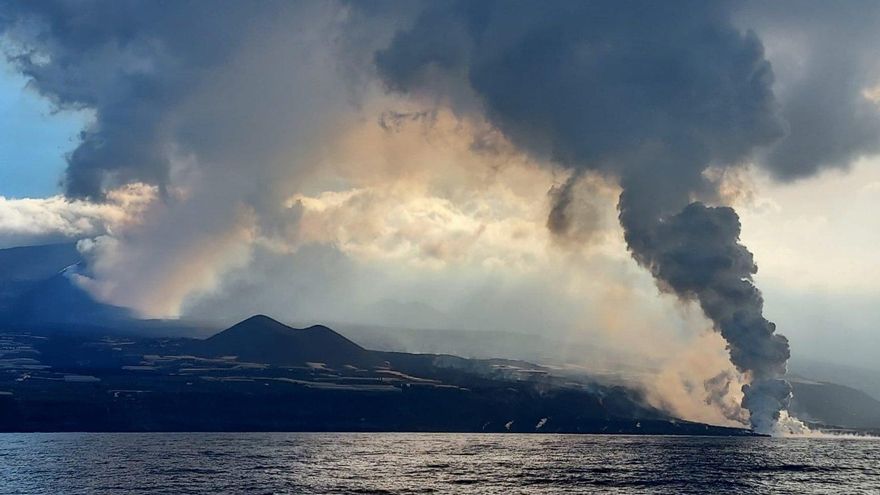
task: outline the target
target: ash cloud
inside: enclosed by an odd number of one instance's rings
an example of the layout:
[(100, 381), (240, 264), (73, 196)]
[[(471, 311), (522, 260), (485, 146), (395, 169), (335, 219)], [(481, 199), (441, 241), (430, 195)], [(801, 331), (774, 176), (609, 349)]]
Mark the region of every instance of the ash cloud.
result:
[(358, 63), (381, 44), (384, 19), (381, 9), (374, 9), (369, 19), (339, 2), (218, 1), (147, 2), (124, 0), (117, 2), (91, 1), (4, 2), (0, 9), (0, 26), (8, 59), (29, 79), (29, 85), (61, 109), (89, 108), (95, 117), (83, 132), (78, 146), (70, 153), (63, 183), (66, 197), (106, 203), (108, 190), (136, 182), (158, 187), (160, 199), (142, 215), (142, 222), (88, 243), (91, 274), (86, 287), (101, 300), (134, 308), (148, 316), (178, 316), (184, 297), (214, 288), (227, 270), (247, 263), (254, 243), (286, 244), (296, 233), (297, 215), (285, 206), (285, 200), (296, 191), (302, 176), (319, 161), (322, 145), (350, 118), (359, 96), (355, 78), (363, 72)]
[[(729, 345), (731, 361), (752, 382), (744, 387), (743, 406), (751, 411), (752, 426), (766, 432), (786, 407), (791, 388), (781, 379), (789, 353), (788, 342), (762, 314), (763, 300), (751, 277), (758, 271), (751, 253), (739, 242), (740, 222), (732, 208), (705, 206), (724, 199), (705, 174), (709, 168), (738, 167), (754, 157), (756, 152), (778, 142), (761, 164), (783, 179), (807, 175), (829, 162), (839, 164), (866, 150), (861, 139), (876, 144), (877, 131), (851, 114), (852, 106), (836, 98), (834, 114), (862, 131), (845, 137), (831, 133), (818, 145), (833, 151), (804, 161), (798, 154), (811, 154), (810, 136), (820, 130), (810, 128), (812, 111), (799, 115), (800, 90), (789, 88), (781, 102), (774, 93), (774, 74), (757, 34), (737, 28), (731, 4), (696, 2), (574, 2), (530, 3), (458, 2), (428, 7), (410, 29), (397, 34), (389, 48), (376, 56), (376, 64), (390, 89), (436, 99), (448, 99), (483, 115), (520, 148), (580, 171), (587, 170), (617, 178), (623, 188), (618, 206), (627, 244), (634, 258), (652, 272), (660, 286), (687, 300), (696, 300)], [(556, 192), (548, 226), (557, 231), (566, 229), (571, 193), (568, 183)], [(801, 82), (805, 94), (812, 94), (810, 87), (829, 85), (842, 94), (840, 84), (807, 74)], [(858, 87), (855, 71), (845, 63), (833, 76)], [(819, 49), (810, 55), (825, 60), (828, 54)], [(437, 84), (438, 75), (458, 82)], [(868, 110), (869, 120), (878, 118)]]
[(777, 179), (785, 181), (803, 178), (825, 169), (847, 169), (855, 160), (880, 153), (880, 112), (877, 108), (880, 83), (880, 63), (876, 55), (876, 47), (880, 41), (880, 3), (869, 1), (825, 2), (817, 0), (809, 0), (801, 2), (749, 2), (741, 5), (735, 14), (737, 24), (747, 26), (760, 34), (767, 48), (768, 56), (781, 82), (776, 89), (781, 107), (780, 113), (786, 124), (786, 136), (769, 149), (761, 159), (764, 165)]
[(763, 298), (751, 279), (757, 269), (751, 253), (739, 243), (740, 223), (734, 209), (727, 207), (708, 207), (698, 202), (686, 206), (683, 211), (665, 219), (649, 232), (630, 233), (628, 244), (640, 246), (633, 254), (640, 264), (649, 268), (655, 277), (666, 288), (681, 296), (697, 300), (705, 314), (717, 325), (717, 329), (728, 343), (731, 360), (741, 371), (751, 373), (755, 379), (766, 379), (780, 376), (785, 373), (785, 364), (789, 357), (789, 346), (785, 337), (775, 334), (775, 325), (762, 317)]
[(548, 192), (550, 207), (546, 222), (546, 226), (556, 245), (578, 251), (602, 241), (602, 234), (608, 227), (602, 211), (607, 207), (607, 200), (609, 195), (615, 196), (615, 186), (602, 177), (595, 174), (572, 173), (562, 184), (554, 184)]
[(574, 200), (574, 188), (578, 178), (578, 175), (572, 175), (560, 186), (554, 186), (549, 192), (552, 206), (547, 221), (547, 228), (553, 233), (558, 236), (564, 236), (568, 234), (572, 227), (572, 219), (569, 211)]
[[(743, 386), (743, 407), (749, 410), (752, 426), (758, 431), (771, 432), (780, 412), (787, 409), (791, 395), (791, 386), (782, 379), (790, 353), (788, 339), (775, 333), (776, 325), (763, 317), (763, 297), (752, 280), (757, 268), (752, 255), (739, 241), (740, 229), (739, 217), (730, 207), (709, 207), (699, 202), (694, 202), (685, 207), (680, 213), (666, 217), (652, 228), (628, 229), (626, 233), (627, 242), (638, 262), (651, 270), (661, 287), (672, 291), (680, 297), (695, 300), (727, 343), (731, 363), (752, 382)], [(621, 219), (626, 227), (625, 210), (621, 211)]]
[[(30, 80), (29, 85), (60, 108), (89, 108), (95, 111), (95, 121), (82, 132), (80, 145), (69, 155), (64, 185), (67, 196), (102, 198), (109, 181), (118, 183), (143, 182), (165, 186), (169, 183), (172, 165), (168, 147), (186, 134), (182, 128), (175, 129), (181, 103), (232, 56), (251, 30), (246, 28), (278, 9), (277, 4), (222, 1), (210, 6), (199, 2), (150, 3), (123, 0), (118, 2), (10, 1), (0, 7), (0, 27), (13, 46), (7, 51), (11, 61)], [(197, 135), (188, 140), (195, 144)]]

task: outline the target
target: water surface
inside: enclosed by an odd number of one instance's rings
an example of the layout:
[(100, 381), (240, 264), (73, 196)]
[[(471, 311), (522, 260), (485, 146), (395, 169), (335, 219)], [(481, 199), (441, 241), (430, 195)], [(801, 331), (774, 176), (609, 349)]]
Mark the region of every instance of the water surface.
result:
[(312, 494), (357, 493), (415, 494), (420, 493), (512, 494), (588, 493), (665, 494), (710, 493), (880, 493), (880, 442), (861, 439), (801, 439), (560, 435), (438, 434), (177, 433), (0, 434), (0, 494), (41, 494), (142, 493), (146, 494), (253, 493)]

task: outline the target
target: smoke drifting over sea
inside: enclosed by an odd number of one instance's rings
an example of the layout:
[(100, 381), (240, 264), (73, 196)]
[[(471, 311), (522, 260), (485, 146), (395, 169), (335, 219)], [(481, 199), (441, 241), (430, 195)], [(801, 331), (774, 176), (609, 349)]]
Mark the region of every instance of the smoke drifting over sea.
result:
[[(814, 20), (824, 18), (870, 46), (879, 9), (872, 2), (830, 12), (825, 2), (805, 3), (794, 15), (778, 4), (683, 2), (234, 2), (12, 2), (0, 6), (0, 23), (7, 59), (59, 108), (87, 108), (95, 117), (68, 158), (62, 204), (95, 219), (105, 214), (84, 204), (117, 205), (120, 192), (136, 187), (151, 191), (107, 228), (90, 224), (57, 234), (76, 239), (91, 263), (82, 283), (95, 297), (154, 316), (207, 313), (233, 299), (323, 310), (307, 316), (339, 315), (337, 299), (352, 301), (399, 286), (418, 287), (426, 300), (450, 308), (446, 324), (463, 325), (526, 299), (552, 308), (533, 325), (561, 325), (587, 317), (574, 302), (588, 282), (569, 280), (568, 266), (581, 265), (605, 288), (633, 277), (619, 253), (626, 251), (669, 295), (696, 304), (724, 340), (731, 362), (744, 383), (741, 402), (756, 429), (769, 432), (786, 409), (792, 391), (784, 380), (790, 345), (763, 313), (763, 297), (753, 281), (758, 265), (742, 242), (739, 216), (728, 204), (731, 184), (720, 182), (753, 164), (786, 182), (878, 152), (880, 113), (871, 103), (877, 97), (878, 63), (857, 49), (837, 55), (842, 36), (814, 37), (831, 28)], [(714, 370), (704, 387), (708, 402), (736, 421), (742, 412), (731, 406), (728, 370)], [(475, 273), (490, 273), (468, 305), (413, 282), (432, 279), (455, 289), (474, 285)], [(283, 286), (306, 302), (277, 301), (280, 291), (260, 292), (258, 285)], [(3, 224), (0, 210), (0, 239), (20, 235)]]

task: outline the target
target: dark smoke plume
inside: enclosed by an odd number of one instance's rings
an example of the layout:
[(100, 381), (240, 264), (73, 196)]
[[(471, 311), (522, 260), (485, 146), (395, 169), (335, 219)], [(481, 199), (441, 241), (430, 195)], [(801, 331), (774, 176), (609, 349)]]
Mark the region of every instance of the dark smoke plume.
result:
[(552, 207), (547, 219), (547, 228), (556, 235), (562, 236), (567, 234), (572, 227), (572, 221), (570, 208), (574, 199), (574, 187), (577, 183), (578, 175), (574, 174), (567, 179), (561, 186), (552, 188), (549, 193), (551, 197)]
[[(752, 255), (739, 241), (740, 225), (738, 217), (731, 207), (709, 207), (699, 202), (689, 204), (681, 213), (663, 219), (650, 229), (627, 230), (625, 236), (636, 260), (650, 270), (661, 286), (687, 299), (695, 299), (727, 342), (731, 360), (738, 370), (749, 375), (751, 384), (745, 386), (743, 406), (751, 412), (751, 423), (758, 431), (770, 431), (780, 411), (787, 409), (791, 393), (791, 386), (780, 378), (786, 371), (786, 363), (790, 356), (788, 340), (775, 332), (776, 325), (763, 317), (763, 299), (751, 277), (758, 271)], [(628, 225), (628, 212), (622, 197), (621, 204), (621, 222)]]
[[(772, 89), (773, 74), (757, 36), (734, 28), (725, 5), (705, 2), (577, 2), (477, 2), (446, 3), (429, 7), (410, 29), (399, 33), (389, 48), (377, 55), (377, 64), (390, 89), (455, 100), (462, 92), (472, 94), (452, 104), (482, 113), (522, 149), (581, 171), (591, 170), (619, 179), (623, 189), (619, 204), (621, 222), (632, 256), (655, 275), (659, 285), (685, 299), (696, 300), (728, 343), (732, 362), (751, 379), (743, 405), (750, 411), (753, 427), (768, 431), (786, 405), (791, 391), (782, 379), (789, 354), (788, 343), (762, 315), (763, 301), (751, 278), (757, 269), (750, 252), (739, 243), (740, 224), (732, 208), (706, 206), (693, 200), (717, 201), (717, 191), (702, 175), (709, 166), (737, 166), (750, 157), (757, 147), (769, 145), (784, 135), (784, 127)], [(568, 183), (557, 192), (548, 227), (564, 230), (571, 189)]]

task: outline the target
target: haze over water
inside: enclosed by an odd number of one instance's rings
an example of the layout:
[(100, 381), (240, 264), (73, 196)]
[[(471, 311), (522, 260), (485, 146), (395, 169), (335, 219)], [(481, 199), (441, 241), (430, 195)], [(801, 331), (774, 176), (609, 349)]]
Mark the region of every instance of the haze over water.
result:
[(767, 493), (790, 494), (821, 493), (877, 493), (880, 489), (880, 443), (871, 439), (817, 438), (648, 437), (572, 435), (277, 433), (181, 434), (163, 433), (128, 434), (7, 434), (0, 437), (0, 493), (86, 494), (91, 493), (289, 493), (294, 494), (369, 493), (405, 494), (418, 493), (510, 494), (569, 493), (683, 494), (694, 493)]

